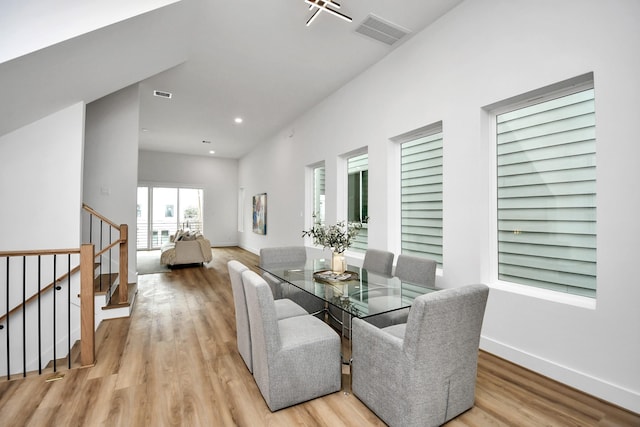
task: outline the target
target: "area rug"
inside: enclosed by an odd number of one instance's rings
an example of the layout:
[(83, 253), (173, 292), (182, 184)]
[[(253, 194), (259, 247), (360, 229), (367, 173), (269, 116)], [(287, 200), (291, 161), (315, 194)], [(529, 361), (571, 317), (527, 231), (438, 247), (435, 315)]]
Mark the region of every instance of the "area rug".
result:
[(137, 269), (138, 275), (169, 272), (170, 270), (166, 265), (160, 264), (160, 250), (152, 250), (150, 251), (137, 251)]

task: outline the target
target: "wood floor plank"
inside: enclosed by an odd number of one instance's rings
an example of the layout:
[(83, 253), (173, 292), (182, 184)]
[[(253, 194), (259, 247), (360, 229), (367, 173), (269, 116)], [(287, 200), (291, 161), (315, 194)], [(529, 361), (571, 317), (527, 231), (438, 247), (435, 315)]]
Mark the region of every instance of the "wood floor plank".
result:
[(0, 409), (0, 419), (10, 420), (17, 425), (27, 425), (30, 421), (38, 407), (49, 391), (52, 383), (46, 383), (43, 378), (33, 377), (32, 378), (20, 379), (10, 381), (11, 385), (6, 392), (8, 393), (7, 399), (0, 399), (2, 406)]
[[(268, 408), (256, 384), (237, 351), (233, 298), (226, 263), (235, 258), (259, 274), (257, 255), (238, 248), (214, 248), (214, 260), (202, 267), (174, 269), (168, 272), (139, 276), (137, 300), (130, 318), (103, 321), (96, 334), (96, 366), (68, 371), (62, 380), (48, 383), (38, 376), (0, 382), (0, 425), (23, 426), (228, 426), (347, 426), (385, 426), (383, 422), (353, 394), (339, 392), (272, 413)], [(447, 427), (568, 426), (630, 427), (640, 426), (640, 416), (621, 409), (481, 351), (479, 359), (475, 406), (448, 423)]]
[[(581, 393), (527, 370), (518, 367), (504, 360), (493, 357), (482, 373), (490, 379), (493, 384), (498, 384), (502, 387), (508, 387), (511, 394), (530, 400), (533, 395), (536, 402), (554, 401), (560, 411), (585, 422), (590, 422), (603, 416), (603, 411), (599, 409), (595, 399), (588, 399)], [(479, 357), (481, 363), (487, 359), (486, 353), (481, 353)]]

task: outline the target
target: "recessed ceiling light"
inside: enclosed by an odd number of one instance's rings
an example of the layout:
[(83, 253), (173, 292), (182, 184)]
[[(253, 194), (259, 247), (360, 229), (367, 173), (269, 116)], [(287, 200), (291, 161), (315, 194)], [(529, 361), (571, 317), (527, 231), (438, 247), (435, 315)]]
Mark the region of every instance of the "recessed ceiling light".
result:
[(238, 123), (239, 124), (243, 122), (243, 119), (241, 117), (237, 117), (234, 119), (235, 123)]
[(209, 153), (210, 154), (215, 154), (215, 151), (214, 150), (210, 150)]

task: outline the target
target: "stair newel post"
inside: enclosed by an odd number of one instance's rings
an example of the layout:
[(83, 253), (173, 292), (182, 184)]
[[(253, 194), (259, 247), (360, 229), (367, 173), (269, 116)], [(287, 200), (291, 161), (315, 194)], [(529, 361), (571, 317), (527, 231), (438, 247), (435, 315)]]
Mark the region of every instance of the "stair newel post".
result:
[(80, 274), (81, 286), (80, 290), (81, 308), (81, 365), (88, 366), (95, 364), (95, 340), (94, 285), (94, 271), (95, 249), (94, 244), (82, 244), (80, 252)]
[(119, 303), (128, 303), (128, 225), (123, 223), (120, 227), (120, 242), (119, 265)]

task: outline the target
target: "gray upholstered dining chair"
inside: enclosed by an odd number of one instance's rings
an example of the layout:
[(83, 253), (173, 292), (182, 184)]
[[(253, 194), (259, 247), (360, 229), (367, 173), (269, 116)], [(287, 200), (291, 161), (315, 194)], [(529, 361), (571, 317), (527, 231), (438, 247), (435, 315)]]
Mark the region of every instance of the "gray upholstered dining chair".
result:
[[(436, 261), (426, 258), (403, 254), (399, 254), (397, 260), (394, 275), (404, 282), (403, 287), (407, 288), (412, 285), (414, 292), (420, 292), (420, 288), (434, 289), (435, 285), (436, 269), (437, 265)], [(409, 308), (369, 317), (368, 322), (379, 327), (383, 327), (406, 322), (409, 314)]]
[(391, 252), (375, 249), (366, 249), (362, 267), (369, 272), (386, 276), (391, 276), (392, 273), (394, 254)]
[[(278, 247), (264, 248), (260, 249), (259, 265), (263, 268), (288, 266), (305, 265), (307, 258), (305, 246), (285, 246), (283, 247)], [(265, 272), (263, 277), (267, 282), (272, 290), (275, 299), (282, 298), (282, 290), (281, 281), (275, 277)]]
[(479, 284), (438, 291), (419, 296), (412, 307), (407, 322), (380, 329), (360, 319), (354, 319), (352, 332), (353, 378), (352, 388), (355, 395), (391, 427), (439, 426), (472, 407), (474, 403), (479, 341), (489, 289), (486, 285)]
[[(282, 247), (261, 248), (260, 253), (260, 267), (264, 268), (290, 266), (298, 266), (303, 267), (307, 261), (306, 248), (303, 246), (284, 246)], [(302, 290), (289, 286), (284, 286), (281, 280), (266, 272), (261, 275), (271, 288), (274, 299), (287, 298), (291, 299), (311, 313), (317, 313), (323, 310), (324, 306), (323, 302), (314, 296)]]
[(341, 386), (341, 340), (337, 333), (328, 325), (318, 318), (308, 315), (278, 320), (272, 293), (266, 281), (254, 272), (247, 269), (242, 275), (247, 301), (251, 337), (254, 379), (271, 412), (276, 410), (338, 391)]
[[(238, 350), (249, 371), (253, 373), (252, 356), (252, 350), (249, 321), (245, 292), (242, 279), (242, 272), (250, 270), (245, 265), (236, 260), (230, 260), (227, 264), (232, 288), (235, 310), (236, 326), (237, 344)], [(278, 319), (282, 319), (295, 316), (308, 315), (307, 311), (289, 299), (280, 299), (275, 302), (276, 315)]]
[(397, 259), (397, 263), (394, 274), (397, 277), (402, 281), (431, 288), (435, 288), (435, 277), (437, 265), (436, 261), (426, 258), (403, 254), (400, 254)]

